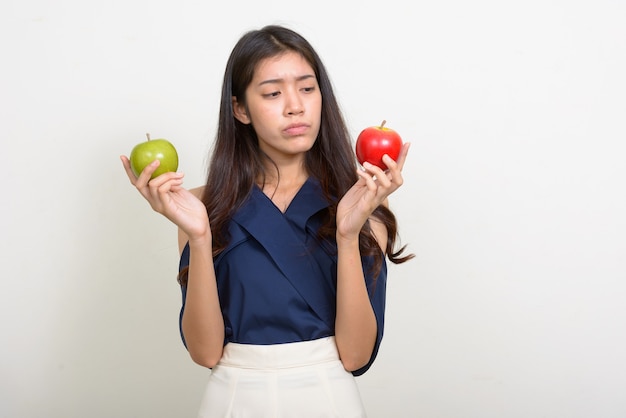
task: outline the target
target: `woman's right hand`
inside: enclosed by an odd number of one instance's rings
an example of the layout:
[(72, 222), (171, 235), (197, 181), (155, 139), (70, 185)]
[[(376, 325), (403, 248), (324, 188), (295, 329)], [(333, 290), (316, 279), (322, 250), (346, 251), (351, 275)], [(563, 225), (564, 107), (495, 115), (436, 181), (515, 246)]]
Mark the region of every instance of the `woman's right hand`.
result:
[(176, 172), (167, 172), (151, 180), (152, 173), (158, 168), (160, 161), (156, 160), (150, 164), (137, 177), (132, 171), (128, 157), (120, 156), (121, 160), (130, 182), (148, 202), (153, 210), (161, 214), (178, 226), (187, 236), (190, 240), (203, 239), (210, 236), (210, 229), (207, 211), (201, 200), (188, 190), (182, 187), (184, 174)]

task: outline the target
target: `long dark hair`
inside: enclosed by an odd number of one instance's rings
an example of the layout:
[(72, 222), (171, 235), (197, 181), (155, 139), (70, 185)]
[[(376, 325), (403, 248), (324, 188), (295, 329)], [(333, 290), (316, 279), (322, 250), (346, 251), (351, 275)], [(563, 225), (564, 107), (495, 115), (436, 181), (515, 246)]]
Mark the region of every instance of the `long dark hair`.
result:
[[(336, 227), (336, 212), (338, 200), (358, 181), (356, 161), (349, 134), (334, 93), (330, 79), (320, 58), (308, 41), (296, 32), (281, 26), (270, 25), (247, 33), (237, 42), (227, 62), (223, 82), (217, 135), (214, 142), (202, 201), (206, 205), (211, 225), (214, 257), (228, 246), (228, 224), (234, 213), (249, 195), (257, 179), (265, 176), (265, 162), (268, 157), (260, 150), (256, 134), (251, 124), (243, 124), (234, 117), (232, 98), (236, 97), (238, 103), (246, 104), (245, 92), (253, 78), (256, 67), (263, 60), (292, 51), (301, 55), (313, 67), (322, 97), (321, 124), (318, 136), (312, 148), (306, 153), (305, 166), (308, 174), (318, 179), (330, 207), (326, 223), (320, 230), (321, 237), (334, 240)], [(401, 263), (413, 258), (412, 254), (402, 256), (405, 246), (394, 252), (397, 234), (396, 218), (388, 208), (381, 206), (372, 215), (386, 225), (388, 233), (386, 253), (391, 262)], [(375, 256), (374, 270), (379, 272), (384, 257), (367, 221), (360, 234), (360, 248), (363, 255)]]

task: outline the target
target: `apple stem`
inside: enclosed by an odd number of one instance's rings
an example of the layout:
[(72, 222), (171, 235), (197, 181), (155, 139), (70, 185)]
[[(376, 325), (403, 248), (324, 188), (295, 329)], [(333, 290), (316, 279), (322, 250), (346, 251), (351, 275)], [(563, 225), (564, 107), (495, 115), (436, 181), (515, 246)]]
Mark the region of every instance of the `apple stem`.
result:
[(147, 140), (150, 141), (151, 140), (150, 135), (149, 133), (146, 133)]
[(385, 123), (386, 125), (386, 120), (383, 120), (380, 126), (381, 128), (384, 127)]

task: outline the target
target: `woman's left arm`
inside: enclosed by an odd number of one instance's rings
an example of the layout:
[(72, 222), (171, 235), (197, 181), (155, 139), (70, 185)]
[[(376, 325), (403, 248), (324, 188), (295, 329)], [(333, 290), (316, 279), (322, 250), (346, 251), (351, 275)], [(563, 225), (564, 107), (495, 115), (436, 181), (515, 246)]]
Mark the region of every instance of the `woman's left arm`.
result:
[[(336, 235), (338, 250), (337, 291), (337, 310), (335, 324), (335, 337), (340, 357), (345, 369), (349, 371), (355, 371), (367, 364), (371, 357), (377, 337), (377, 324), (375, 315), (368, 295), (359, 246), (359, 234), (362, 227), (379, 205), (386, 204), (388, 196), (400, 187), (403, 182), (401, 173), (410, 145), (405, 143), (396, 162), (387, 155), (383, 160), (389, 169), (385, 171), (368, 163), (364, 163), (364, 169), (358, 171), (359, 179), (340, 201), (337, 210), (337, 231)], [(371, 226), (379, 245), (384, 253), (387, 243), (387, 231), (383, 224), (372, 218)]]

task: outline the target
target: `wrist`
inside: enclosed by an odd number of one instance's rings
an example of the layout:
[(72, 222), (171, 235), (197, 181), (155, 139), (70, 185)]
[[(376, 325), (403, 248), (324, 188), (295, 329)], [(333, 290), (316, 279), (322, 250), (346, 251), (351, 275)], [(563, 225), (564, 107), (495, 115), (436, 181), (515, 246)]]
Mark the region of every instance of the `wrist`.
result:
[(345, 235), (338, 233), (336, 235), (336, 240), (338, 248), (344, 248), (357, 247), (358, 249), (359, 243), (359, 236), (358, 234), (354, 235)]
[(206, 228), (208, 229), (204, 232), (192, 235), (190, 235), (188, 240), (190, 248), (207, 248), (212, 249), (212, 237), (210, 229)]

